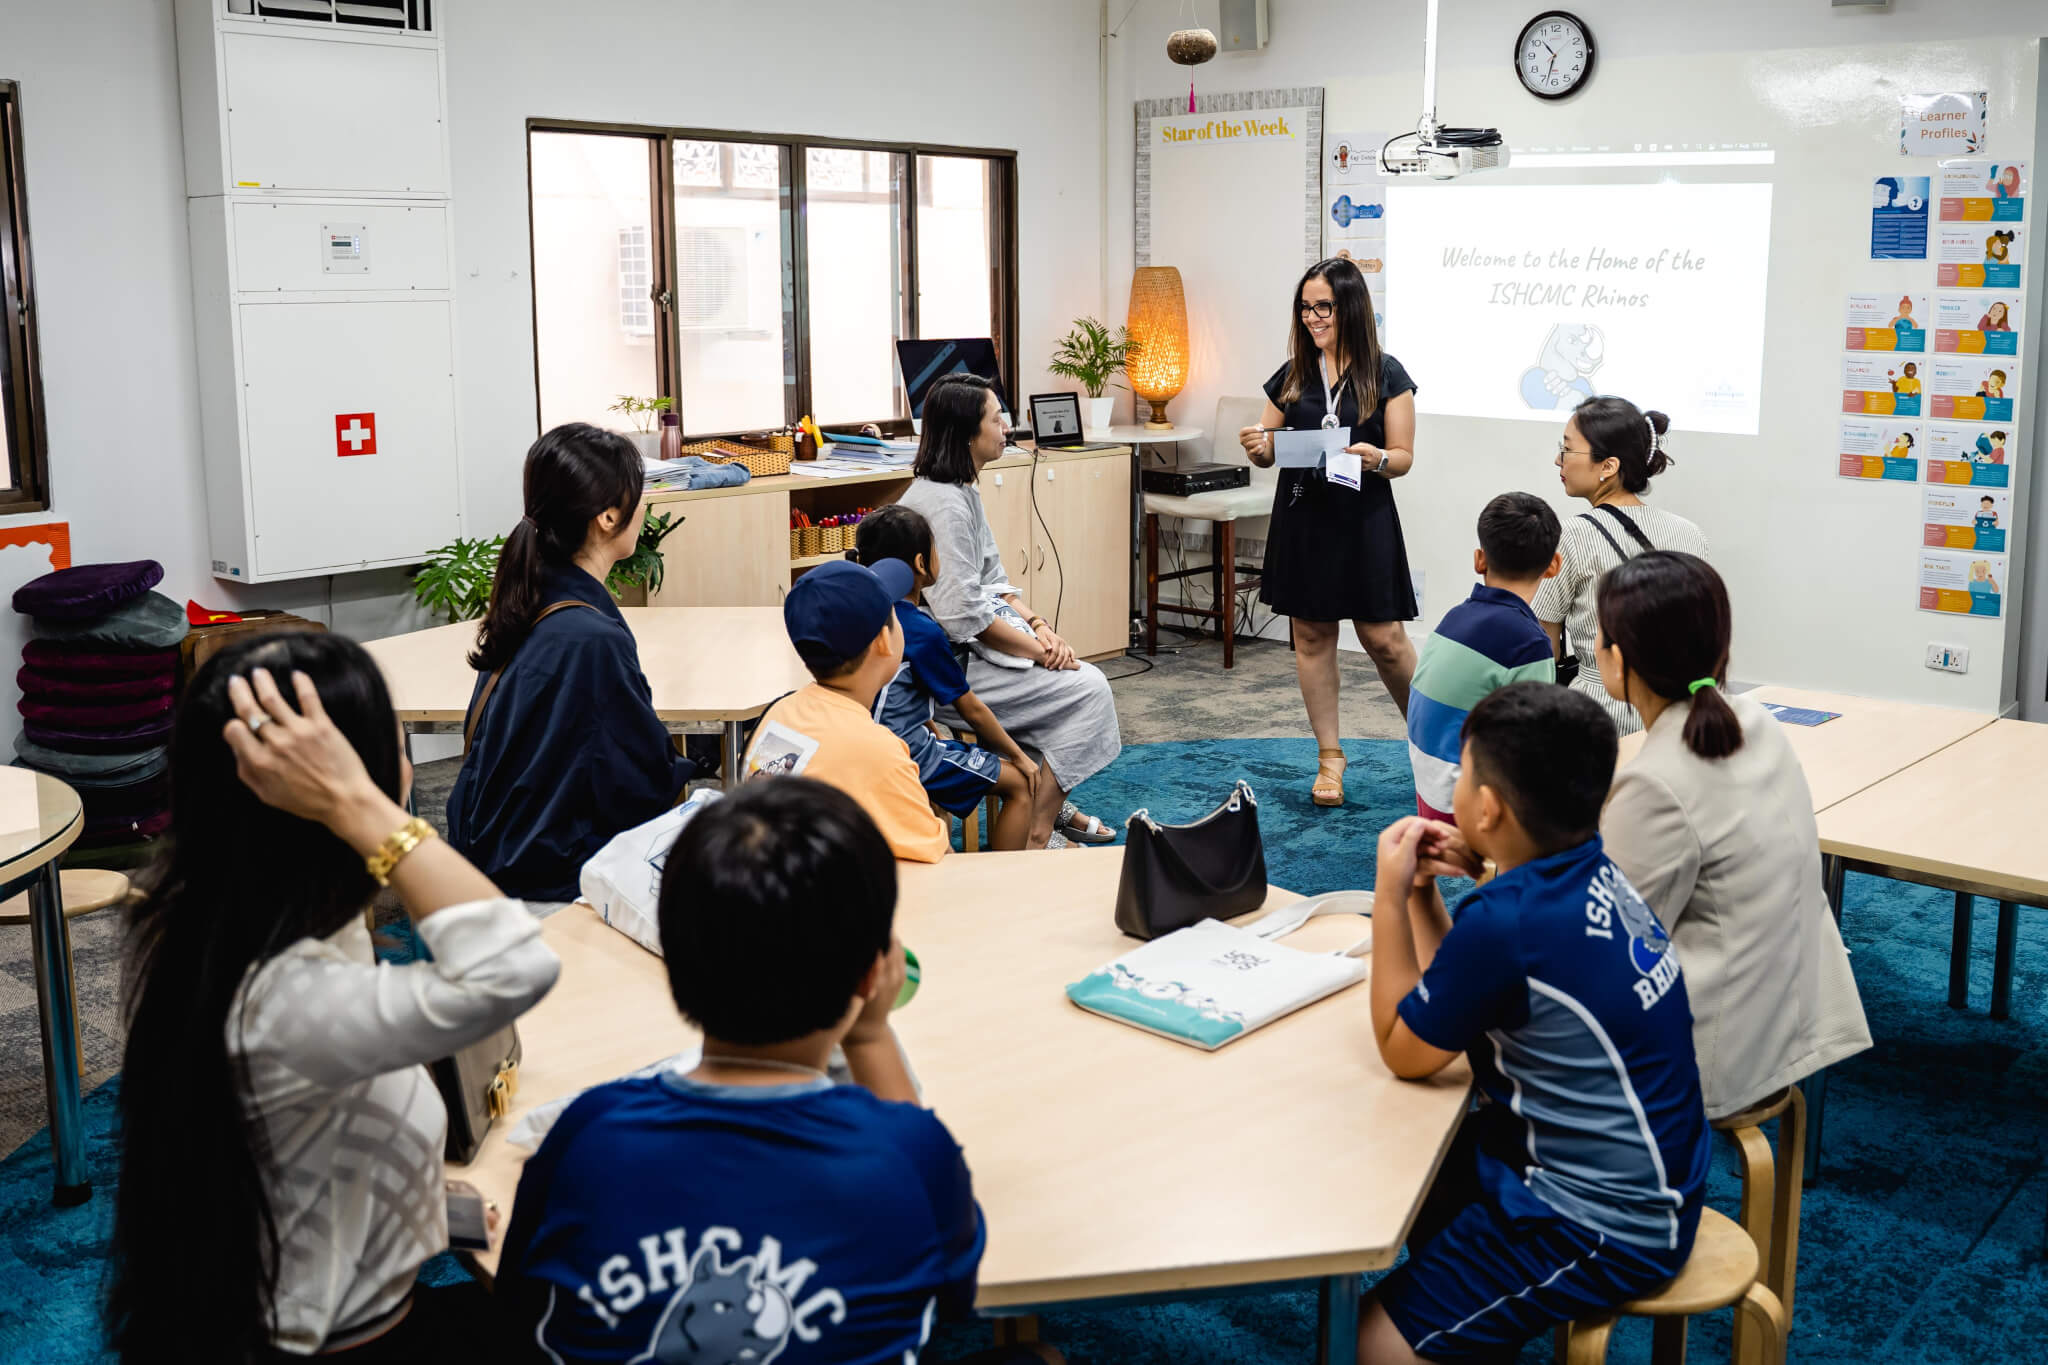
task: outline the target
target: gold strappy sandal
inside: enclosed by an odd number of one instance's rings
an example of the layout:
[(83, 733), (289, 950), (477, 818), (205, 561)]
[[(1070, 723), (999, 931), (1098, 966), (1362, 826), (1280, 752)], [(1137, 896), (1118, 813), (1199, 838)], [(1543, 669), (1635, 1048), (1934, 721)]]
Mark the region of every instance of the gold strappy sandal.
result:
[(1313, 803), (1320, 807), (1339, 807), (1345, 804), (1343, 778), (1348, 764), (1342, 748), (1318, 748), (1318, 772), (1311, 792)]

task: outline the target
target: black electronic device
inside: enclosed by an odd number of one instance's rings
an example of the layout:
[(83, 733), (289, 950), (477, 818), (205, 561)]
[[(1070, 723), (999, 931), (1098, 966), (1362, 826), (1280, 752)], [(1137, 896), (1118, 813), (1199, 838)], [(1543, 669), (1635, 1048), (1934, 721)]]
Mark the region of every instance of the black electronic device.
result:
[(1177, 468), (1145, 469), (1142, 473), (1141, 485), (1144, 492), (1169, 496), (1188, 497), (1203, 493), (1247, 487), (1250, 481), (1249, 466), (1219, 463), (1203, 463)]
[(904, 391), (914, 428), (921, 431), (925, 400), (932, 387), (943, 378), (956, 373), (974, 374), (989, 382), (1006, 417), (1013, 412), (1003, 385), (997, 355), (991, 338), (962, 338), (958, 339), (899, 339), (895, 344)]
[(1110, 445), (1089, 442), (1085, 437), (1078, 393), (1070, 392), (1034, 395), (1029, 400), (1036, 446), (1041, 451), (1059, 450), (1077, 452), (1111, 449)]

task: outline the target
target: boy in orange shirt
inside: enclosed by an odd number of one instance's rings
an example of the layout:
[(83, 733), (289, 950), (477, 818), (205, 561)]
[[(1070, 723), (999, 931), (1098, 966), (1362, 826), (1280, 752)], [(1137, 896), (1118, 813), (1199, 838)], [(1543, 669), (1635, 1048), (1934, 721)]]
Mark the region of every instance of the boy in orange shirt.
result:
[(854, 799), (877, 824), (897, 859), (936, 863), (950, 848), (950, 825), (933, 811), (915, 762), (903, 740), (872, 718), (875, 696), (897, 674), (904, 643), (893, 605), (913, 587), (912, 571), (900, 561), (888, 559), (871, 568), (841, 560), (821, 565), (799, 578), (784, 598), (784, 619), (792, 644), (817, 682), (777, 702), (764, 716), (743, 764), (747, 778), (775, 774), (799, 774), (836, 786)]

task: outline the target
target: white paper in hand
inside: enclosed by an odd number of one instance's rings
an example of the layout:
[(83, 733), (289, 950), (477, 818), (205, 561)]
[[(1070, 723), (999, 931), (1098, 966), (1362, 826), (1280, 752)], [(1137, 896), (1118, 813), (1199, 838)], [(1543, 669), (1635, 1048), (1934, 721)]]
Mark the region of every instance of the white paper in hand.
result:
[(1362, 480), (1362, 460), (1359, 454), (1343, 450), (1327, 455), (1326, 476), (1332, 484), (1356, 490), (1360, 488)]

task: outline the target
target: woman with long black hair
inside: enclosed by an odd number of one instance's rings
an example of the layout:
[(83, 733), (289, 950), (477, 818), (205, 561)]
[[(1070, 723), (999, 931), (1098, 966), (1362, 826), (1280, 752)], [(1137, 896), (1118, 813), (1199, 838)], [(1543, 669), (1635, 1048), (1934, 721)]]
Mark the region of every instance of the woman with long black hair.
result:
[(623, 436), (576, 422), (542, 434), (525, 456), (524, 513), (507, 538), (471, 664), (479, 673), (465, 723), (470, 745), (446, 807), (449, 838), (512, 895), (542, 903), (574, 900), (581, 866), (615, 835), (653, 818), (676, 803), (695, 767), (677, 751), (653, 706), (632, 633), (604, 582), (613, 565), (633, 555), (643, 520), (644, 474), (640, 455)]
[(1344, 801), (1337, 648), (1340, 623), (1349, 620), (1391, 697), (1405, 716), (1417, 655), (1403, 624), (1418, 615), (1400, 522), (1390, 484), (1414, 466), (1415, 383), (1397, 360), (1381, 351), (1365, 278), (1353, 261), (1332, 257), (1309, 267), (1295, 289), (1289, 360), (1264, 384), (1268, 399), (1261, 421), (1238, 434), (1249, 459), (1263, 467), (1274, 463), (1273, 429), (1345, 429), (1357, 478), (1331, 467), (1282, 469), (1268, 533), (1260, 597), (1276, 613), (1290, 617), (1298, 680), (1318, 748), (1318, 769), (1311, 796), (1318, 806), (1339, 806)]
[(1854, 976), (1824, 889), (1813, 799), (1801, 765), (1779, 721), (1758, 701), (1726, 691), (1733, 618), (1724, 582), (1704, 558), (1661, 549), (1634, 556), (1606, 571), (1597, 586), (1598, 675), (1610, 697), (1635, 711), (1648, 734), (1636, 757), (1618, 770), (1600, 822), (1606, 850), (1669, 931), (1685, 973), (1706, 1113), (1724, 1118), (1872, 1045)]
[[(416, 1290), (418, 1268), (448, 1245), (442, 1156), (447, 1112), (424, 1065), (504, 1028), (552, 987), (560, 962), (538, 935), (538, 920), (402, 808), (411, 775), (383, 678), (362, 648), (334, 634), (283, 633), (232, 643), (203, 667), (183, 697), (172, 742), (173, 798), (170, 851), (128, 921), (127, 1040), (121, 1081), (122, 1147), (107, 1314), (110, 1340), (124, 1362), (270, 1361), (347, 1348), (354, 1365), (470, 1357), (489, 1318), (480, 1290)], [(433, 959), (397, 967), (376, 965), (363, 913), (382, 879), (396, 891)]]

